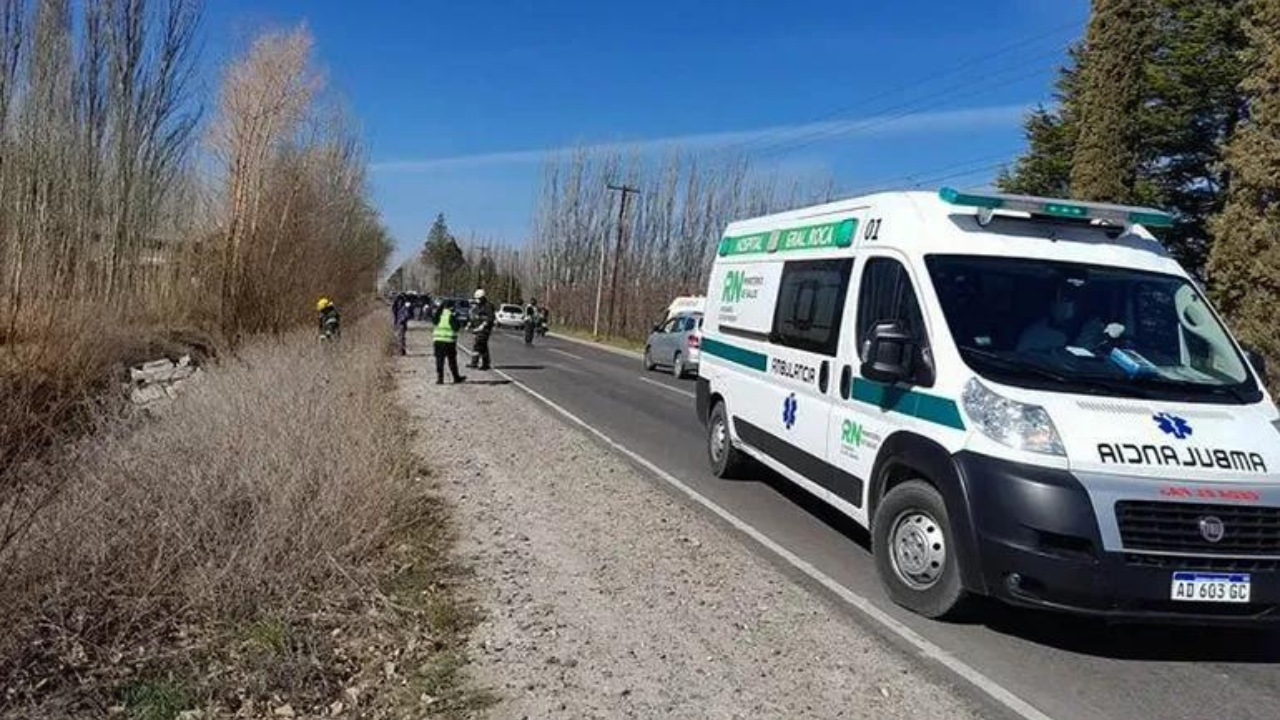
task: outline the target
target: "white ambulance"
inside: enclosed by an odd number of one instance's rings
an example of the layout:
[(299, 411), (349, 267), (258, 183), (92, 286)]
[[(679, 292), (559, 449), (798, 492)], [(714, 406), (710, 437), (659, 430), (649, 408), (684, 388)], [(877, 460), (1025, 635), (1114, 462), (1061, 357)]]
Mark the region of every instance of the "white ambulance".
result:
[(1265, 390), (1263, 362), (1234, 341), (1195, 283), (1143, 226), (1168, 226), (1172, 217), (1158, 210), (1011, 195), (962, 193), (948, 188), (939, 193), (905, 192), (872, 195), (730, 224), (721, 242), (708, 289), (697, 397), (713, 470), (722, 477), (740, 472), (747, 457), (762, 463), (870, 529), (878, 574), (892, 600), (930, 618), (952, 615), (974, 594), (1017, 604), (1119, 618), (1240, 623), (1280, 620), (1280, 415)]

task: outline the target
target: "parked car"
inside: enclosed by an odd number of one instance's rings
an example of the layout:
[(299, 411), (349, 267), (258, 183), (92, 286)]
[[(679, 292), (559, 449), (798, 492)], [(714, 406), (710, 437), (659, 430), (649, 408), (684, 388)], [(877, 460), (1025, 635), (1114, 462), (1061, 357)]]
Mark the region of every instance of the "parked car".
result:
[(495, 316), (496, 323), (499, 327), (514, 328), (519, 328), (523, 327), (524, 321), (524, 310), (522, 306), (514, 304), (503, 304), (498, 307)]
[(701, 354), (701, 328), (703, 315), (699, 312), (686, 312), (674, 315), (655, 328), (646, 341), (643, 363), (646, 370), (651, 370), (660, 365), (669, 367), (673, 375), (678, 378), (697, 371)]
[(472, 304), (471, 300), (463, 298), (455, 298), (453, 302), (453, 308), (455, 317), (465, 326), (470, 320), (470, 313), (472, 308)]
[(436, 298), (433, 304), (435, 311), (444, 308), (448, 308), (452, 310), (454, 316), (462, 325), (466, 325), (469, 321), (472, 304), (470, 300), (465, 298), (455, 298), (443, 297), (441, 298)]

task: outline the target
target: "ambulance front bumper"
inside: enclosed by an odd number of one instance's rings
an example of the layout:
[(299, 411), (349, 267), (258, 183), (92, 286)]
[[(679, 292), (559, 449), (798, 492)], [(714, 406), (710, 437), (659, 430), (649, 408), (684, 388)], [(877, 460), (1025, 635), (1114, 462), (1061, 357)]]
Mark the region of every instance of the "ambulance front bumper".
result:
[[(985, 593), (1010, 604), (1083, 614), (1119, 621), (1247, 625), (1280, 622), (1280, 559), (1205, 553), (1159, 553), (1126, 549), (1116, 535), (1115, 498), (1111, 493), (1096, 498), (1074, 474), (962, 452), (954, 459), (966, 486), (973, 539)], [(1228, 575), (1235, 581), (1244, 576), (1250, 586), (1248, 603), (1172, 600), (1175, 573), (1201, 576)]]

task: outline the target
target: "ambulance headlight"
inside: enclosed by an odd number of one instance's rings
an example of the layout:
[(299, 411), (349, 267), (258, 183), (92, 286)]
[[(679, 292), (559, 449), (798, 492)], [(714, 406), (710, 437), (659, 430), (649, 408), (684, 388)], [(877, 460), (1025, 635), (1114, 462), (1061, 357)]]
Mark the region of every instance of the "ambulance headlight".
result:
[(1272, 423), (1273, 427), (1278, 431), (1276, 432), (1280, 432), (1280, 419), (1279, 419), (1272, 421)]
[(1044, 408), (1011, 400), (993, 392), (975, 378), (969, 381), (962, 396), (962, 402), (965, 412), (983, 434), (1000, 443), (1016, 449), (1044, 454), (1065, 456), (1065, 450), (1055, 426)]

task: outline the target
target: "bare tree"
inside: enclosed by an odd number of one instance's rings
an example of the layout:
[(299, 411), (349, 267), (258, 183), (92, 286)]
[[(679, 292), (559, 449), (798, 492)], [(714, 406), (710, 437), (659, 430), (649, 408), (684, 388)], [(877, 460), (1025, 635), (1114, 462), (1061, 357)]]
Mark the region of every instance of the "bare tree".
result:
[(218, 114), (211, 133), (212, 146), (225, 172), (227, 212), (224, 232), (221, 292), (221, 314), (224, 328), (235, 330), (240, 308), (236, 306), (242, 281), (245, 243), (255, 241), (272, 155), (283, 148), (303, 120), (322, 81), (312, 64), (313, 39), (304, 25), (290, 31), (268, 33), (255, 40), (246, 56), (233, 62), (226, 71), (219, 97)]
[[(547, 161), (534, 212), (527, 285), (556, 307), (558, 323), (585, 328), (592, 327), (597, 283), (617, 286), (616, 335), (634, 338), (642, 336), (674, 295), (703, 293), (717, 243), (726, 225), (732, 220), (826, 199), (830, 181), (788, 178), (786, 194), (779, 191), (779, 177), (754, 174), (743, 158), (703, 158), (693, 153), (676, 150), (654, 161), (633, 153), (582, 150)], [(606, 195), (606, 184), (623, 182), (643, 190), (639, 200), (625, 218), (627, 243), (616, 263), (617, 199)]]

